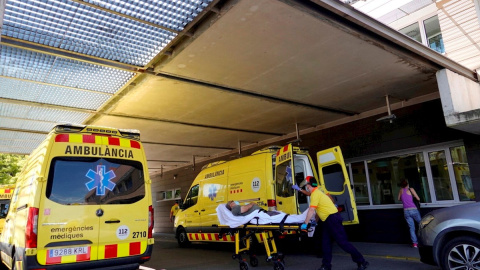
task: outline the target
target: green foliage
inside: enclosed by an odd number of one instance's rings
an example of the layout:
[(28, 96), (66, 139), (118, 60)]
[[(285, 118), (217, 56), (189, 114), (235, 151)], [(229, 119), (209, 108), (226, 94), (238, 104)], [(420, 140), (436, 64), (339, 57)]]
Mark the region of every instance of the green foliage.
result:
[(26, 156), (22, 155), (8, 154), (4, 154), (0, 153), (0, 184), (14, 184), (17, 179), (17, 175), (22, 169), (26, 159)]

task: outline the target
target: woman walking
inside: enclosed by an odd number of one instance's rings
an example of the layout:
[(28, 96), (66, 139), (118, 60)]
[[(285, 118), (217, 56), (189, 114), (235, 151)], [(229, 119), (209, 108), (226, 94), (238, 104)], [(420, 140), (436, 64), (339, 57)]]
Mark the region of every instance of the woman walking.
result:
[(416, 237), (415, 225), (414, 221), (419, 223), (421, 219), (420, 213), (415, 204), (413, 200), (415, 199), (421, 201), (414, 189), (409, 187), (409, 184), (406, 178), (401, 183), (401, 189), (399, 190), (398, 199), (402, 201), (404, 212), (404, 216), (407, 222), (409, 227), (412, 244), (413, 247), (416, 248), (418, 247), (417, 236)]

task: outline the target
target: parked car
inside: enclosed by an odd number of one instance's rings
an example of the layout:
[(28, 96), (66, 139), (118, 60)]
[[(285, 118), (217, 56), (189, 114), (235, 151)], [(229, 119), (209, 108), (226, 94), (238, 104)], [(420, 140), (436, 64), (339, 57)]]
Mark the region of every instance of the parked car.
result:
[(419, 232), (419, 250), (421, 261), (425, 263), (440, 266), (443, 270), (458, 269), (480, 269), (480, 202), (434, 210), (423, 217), (420, 223)]

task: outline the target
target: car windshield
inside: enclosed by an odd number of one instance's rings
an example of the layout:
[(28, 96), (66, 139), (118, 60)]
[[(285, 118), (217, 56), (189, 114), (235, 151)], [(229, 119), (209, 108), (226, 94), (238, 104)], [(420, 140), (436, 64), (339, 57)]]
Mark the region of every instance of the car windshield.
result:
[(143, 167), (140, 162), (118, 159), (90, 158), (79, 157), (75, 158), (56, 158), (53, 160), (48, 180), (46, 197), (53, 201), (65, 205), (94, 204), (130, 204), (140, 200), (145, 197), (145, 188)]

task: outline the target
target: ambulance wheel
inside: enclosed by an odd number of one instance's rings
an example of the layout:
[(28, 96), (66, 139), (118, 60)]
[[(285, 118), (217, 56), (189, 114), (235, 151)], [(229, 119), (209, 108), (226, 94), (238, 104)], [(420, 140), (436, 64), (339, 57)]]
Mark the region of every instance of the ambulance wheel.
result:
[(283, 263), (279, 261), (275, 261), (274, 264), (274, 270), (284, 270), (284, 268), (285, 268)]
[(257, 267), (259, 263), (258, 259), (255, 257), (251, 257), (250, 260), (250, 265), (253, 267)]
[(247, 263), (243, 261), (241, 261), (240, 264), (240, 270), (248, 270), (249, 268)]
[(189, 246), (190, 242), (188, 239), (188, 236), (185, 230), (186, 229), (180, 228), (177, 232), (177, 239), (179, 247), (184, 248), (188, 246)]

